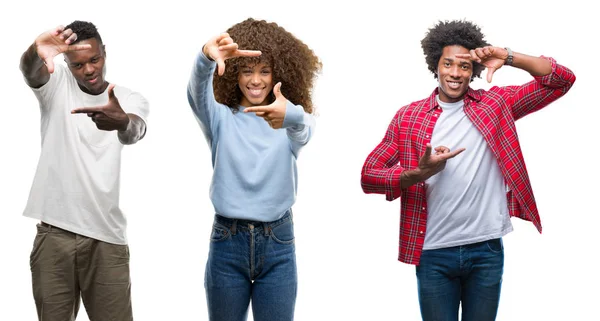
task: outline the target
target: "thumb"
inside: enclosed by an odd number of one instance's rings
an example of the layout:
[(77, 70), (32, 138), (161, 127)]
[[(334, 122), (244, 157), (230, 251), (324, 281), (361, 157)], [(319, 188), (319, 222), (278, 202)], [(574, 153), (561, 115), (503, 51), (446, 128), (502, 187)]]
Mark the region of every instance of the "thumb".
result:
[(426, 145), (426, 149), (424, 155), (422, 155), (426, 158), (429, 158), (431, 156), (432, 146), (431, 144), (427, 143)]
[(492, 78), (494, 73), (496, 69), (497, 68), (492, 67), (488, 67), (487, 70), (487, 82), (490, 83), (492, 82)]
[(281, 86), (282, 86), (281, 82), (279, 82), (274, 86), (273, 91), (273, 92), (277, 101), (278, 100), (281, 98), (285, 99), (282, 94), (281, 91)]
[(225, 64), (223, 59), (221, 58), (216, 59), (218, 70), (218, 75), (221, 76), (224, 74), (225, 70)]
[(54, 68), (53, 57), (48, 57), (43, 60), (45, 65), (46, 65), (47, 69), (49, 73), (53, 73), (54, 72)]
[(109, 100), (115, 100), (116, 98), (115, 94), (114, 93), (114, 89), (115, 85), (111, 83), (108, 87), (108, 94)]

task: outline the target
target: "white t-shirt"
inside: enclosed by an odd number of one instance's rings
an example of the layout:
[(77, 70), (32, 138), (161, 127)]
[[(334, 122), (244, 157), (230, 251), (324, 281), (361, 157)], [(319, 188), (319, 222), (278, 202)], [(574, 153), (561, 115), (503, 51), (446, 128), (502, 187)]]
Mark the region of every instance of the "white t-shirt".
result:
[[(104, 105), (108, 102), (107, 90), (99, 95), (90, 95), (83, 92), (70, 72), (65, 66), (57, 65), (47, 84), (37, 89), (32, 88), (40, 104), (41, 114), (41, 154), (24, 215), (81, 235), (114, 244), (127, 244), (126, 231), (126, 219), (119, 207), (119, 192), (121, 151), (123, 146), (118, 139), (117, 131), (100, 131), (86, 114), (70, 114), (71, 110), (80, 107), (90, 107)], [(114, 92), (124, 112), (134, 114), (146, 121), (149, 110), (148, 103), (140, 94), (120, 86), (115, 86)]]
[(432, 134), (431, 144), (433, 148), (441, 145), (448, 147), (451, 151), (465, 147), (465, 151), (453, 158), (448, 160), (443, 170), (425, 181), (428, 208), (427, 231), (424, 243), (424, 249), (433, 249), (464, 245), (501, 237), (513, 230), (508, 211), (505, 182), (495, 157), (481, 134), (468, 118), (463, 109), (464, 102), (448, 103), (441, 102), (438, 96), (438, 102), (443, 111), (437, 121)]

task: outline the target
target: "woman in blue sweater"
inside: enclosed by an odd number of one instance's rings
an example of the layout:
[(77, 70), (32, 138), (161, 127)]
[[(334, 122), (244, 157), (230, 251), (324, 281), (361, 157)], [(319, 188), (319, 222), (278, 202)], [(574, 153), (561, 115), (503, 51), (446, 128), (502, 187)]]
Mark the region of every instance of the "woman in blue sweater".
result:
[(231, 27), (227, 32), (211, 38), (203, 47), (196, 59), (188, 87), (188, 100), (212, 151), (213, 177), (210, 188), (210, 197), (216, 212), (211, 236), (209, 256), (206, 268), (205, 285), (210, 321), (246, 321), (250, 300), (255, 321), (293, 320), (297, 283), (293, 223), (291, 208), (295, 201), (298, 180), (296, 162), (300, 149), (310, 141), (315, 126), (311, 93), (315, 77), (321, 69), (321, 63), (311, 49), (276, 23), (248, 19)]

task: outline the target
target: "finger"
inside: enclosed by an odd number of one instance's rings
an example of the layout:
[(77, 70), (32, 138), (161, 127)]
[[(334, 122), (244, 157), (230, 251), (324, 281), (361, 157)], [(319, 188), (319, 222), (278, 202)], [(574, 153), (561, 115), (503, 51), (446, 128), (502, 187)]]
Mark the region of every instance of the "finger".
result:
[(472, 58), (471, 54), (455, 54), (455, 57), (458, 58), (472, 60)]
[(60, 37), (66, 40), (67, 39), (73, 34), (73, 31), (71, 29), (67, 29), (65, 30), (61, 33)]
[(481, 58), (480, 60), (475, 50), (473, 48), (471, 51), (470, 49), (471, 60), (475, 61), (479, 63), (481, 62)]
[(87, 113), (88, 118), (89, 117), (93, 117), (96, 113)]
[(490, 47), (486, 47), (482, 48), (482, 51), (485, 56), (488, 57), (492, 55), (492, 52)]
[(444, 161), (445, 160), (452, 158), (453, 158), (464, 151), (466, 149), (464, 148), (460, 148), (452, 152), (444, 154), (440, 157), (442, 157)]
[(264, 106), (258, 106), (256, 107), (249, 107), (244, 109), (245, 114), (246, 113), (251, 112), (260, 112), (267, 113), (273, 111), (272, 107)]
[(283, 96), (281, 92), (281, 88), (282, 84), (283, 83), (279, 82), (274, 86), (273, 90), (276, 100), (279, 100), (281, 98), (286, 99)]
[(76, 45), (70, 45), (67, 47), (67, 51), (69, 52), (78, 51), (84, 50), (91, 49), (91, 45), (89, 44), (80, 44)]
[(265, 118), (267, 114), (266, 112), (255, 112), (255, 116), (256, 114), (257, 116)]
[(111, 83), (108, 87), (108, 93), (109, 101), (113, 101), (114, 102), (115, 100), (118, 101), (114, 93), (114, 89), (115, 85)]
[(432, 148), (431, 144), (427, 143), (426, 145), (426, 149), (424, 155), (422, 155), (426, 158), (429, 158), (431, 155)]
[(218, 71), (218, 75), (221, 76), (224, 74), (225, 68), (225, 64), (223, 59), (221, 58), (217, 58), (216, 62), (217, 62)]
[(261, 51), (251, 50), (238, 50), (235, 52), (235, 56), (238, 57), (256, 57), (261, 55), (262, 54)]
[(46, 66), (49, 73), (53, 73), (54, 69), (53, 58), (55, 57), (48, 57), (44, 59), (44, 63)]
[(71, 113), (73, 114), (84, 113), (88, 114), (89, 113), (98, 113), (102, 112), (102, 111), (101, 107), (84, 107), (80, 108), (77, 108), (72, 110)]
[(60, 25), (56, 27), (52, 33), (55, 36), (57, 36), (64, 31), (64, 26)]
[(222, 46), (234, 43), (232, 38), (228, 36), (219, 40), (218, 45), (221, 46)]
[(77, 39), (77, 35), (76, 33), (72, 33), (69, 37), (65, 42), (66, 44), (70, 44), (76, 41)]
[(491, 67), (488, 67), (487, 70), (487, 76), (486, 78), (488, 83), (490, 83), (492, 82), (492, 78), (494, 73), (496, 69)]
[(444, 146), (439, 146), (435, 148), (435, 151), (439, 153), (446, 153), (450, 151), (450, 149), (448, 147)]
[(487, 58), (487, 55), (485, 53), (483, 48), (478, 48), (474, 49), (474, 50), (478, 58), (481, 59)]
[(221, 51), (234, 51), (238, 49), (238, 44), (236, 43), (230, 43), (232, 44), (221, 45), (217, 48)]

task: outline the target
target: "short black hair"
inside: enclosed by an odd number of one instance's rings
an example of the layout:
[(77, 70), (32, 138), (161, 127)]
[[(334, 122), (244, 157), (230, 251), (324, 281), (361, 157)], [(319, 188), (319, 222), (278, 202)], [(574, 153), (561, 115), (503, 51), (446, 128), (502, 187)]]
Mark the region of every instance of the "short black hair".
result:
[[(451, 21), (440, 21), (433, 27), (429, 29), (426, 35), (421, 42), (421, 46), (425, 55), (425, 59), (429, 70), (434, 74), (434, 78), (437, 78), (437, 69), (444, 47), (448, 46), (457, 45), (464, 47), (469, 50), (490, 45), (484, 39), (484, 35), (481, 31), (480, 27), (470, 21), (460, 20), (455, 20)], [(471, 77), (472, 82), (476, 76), (480, 78), (481, 72), (486, 68), (482, 65), (473, 61), (473, 73)]]
[(98, 43), (102, 45), (102, 39), (96, 27), (93, 23), (89, 22), (76, 20), (71, 23), (64, 28), (66, 29), (70, 29), (77, 34), (77, 38), (74, 43), (84, 40), (93, 38), (97, 39)]

